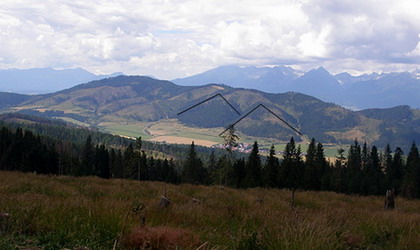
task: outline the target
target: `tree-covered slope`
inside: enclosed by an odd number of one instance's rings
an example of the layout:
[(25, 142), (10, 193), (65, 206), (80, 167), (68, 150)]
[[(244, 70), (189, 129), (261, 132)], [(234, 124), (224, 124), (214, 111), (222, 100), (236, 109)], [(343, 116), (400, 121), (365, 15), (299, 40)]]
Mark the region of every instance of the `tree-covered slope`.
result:
[[(220, 92), (243, 116), (259, 104), (263, 104), (305, 135), (302, 139), (309, 139), (314, 137), (323, 142), (340, 143), (347, 143), (357, 139), (382, 146), (387, 143), (408, 145), (414, 140), (420, 140), (420, 134), (418, 130), (420, 119), (419, 111), (407, 107), (402, 108), (366, 110), (355, 112), (334, 104), (325, 102), (310, 96), (294, 92), (271, 94), (255, 90), (234, 88), (223, 85), (213, 84), (191, 87), (179, 86), (171, 82), (158, 80), (152, 78), (139, 76), (117, 76), (76, 86), (70, 89), (46, 95), (36, 96), (20, 105), (15, 106), (16, 111), (59, 117), (69, 117), (94, 126), (100, 122), (109, 121), (125, 122), (130, 121), (156, 121), (169, 118), (176, 118), (186, 125), (200, 127), (225, 127), (240, 118), (221, 98), (217, 97), (183, 114), (178, 116), (177, 113)], [(264, 109), (258, 109), (248, 117), (236, 125), (236, 129), (248, 135), (275, 138), (287, 141), (292, 136), (297, 137), (296, 133), (287, 127), (274, 116)]]

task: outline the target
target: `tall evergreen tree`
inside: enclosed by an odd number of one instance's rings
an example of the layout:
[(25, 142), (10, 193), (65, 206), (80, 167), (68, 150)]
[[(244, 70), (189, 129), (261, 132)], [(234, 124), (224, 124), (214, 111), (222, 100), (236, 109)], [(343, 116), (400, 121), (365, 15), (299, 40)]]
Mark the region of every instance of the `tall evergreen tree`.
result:
[(230, 184), (234, 187), (236, 188), (240, 188), (245, 187), (244, 184), (244, 178), (246, 177), (246, 173), (245, 168), (246, 170), (246, 164), (244, 159), (242, 157), (241, 159), (237, 159), (234, 163), (232, 167), (232, 176)]
[(344, 180), (343, 180), (345, 173), (345, 168), (346, 166), (344, 154), (345, 150), (342, 148), (338, 148), (337, 151), (336, 160), (334, 165), (334, 169), (332, 169), (333, 173), (333, 177), (332, 190), (336, 191), (341, 193), (343, 190), (343, 184)]
[(102, 178), (106, 178), (106, 179), (110, 178), (110, 162), (109, 153), (104, 144), (96, 147), (95, 159), (95, 163), (96, 175)]
[(385, 183), (386, 189), (389, 189), (392, 182), (390, 178), (391, 178), (392, 161), (393, 159), (391, 147), (388, 143), (386, 146), (383, 154), (382, 165), (383, 172), (385, 173)]
[(394, 189), (398, 194), (401, 190), (401, 187), (404, 170), (404, 154), (401, 148), (397, 147), (394, 152), (394, 154), (390, 168), (388, 174), (387, 172), (388, 178), (388, 188), (386, 189)]
[(329, 190), (330, 186), (330, 177), (329, 166), (327, 161), (325, 157), (324, 149), (322, 143), (318, 142), (316, 150), (316, 155), (315, 159), (317, 168), (317, 172), (316, 176), (320, 181), (320, 185), (318, 189), (321, 190)]
[(89, 135), (87, 138), (82, 150), (80, 162), (81, 162), (80, 166), (80, 170), (78, 171), (77, 175), (87, 176), (88, 175), (94, 175), (95, 173), (94, 164), (95, 166), (95, 150), (92, 141), (92, 137)]
[(407, 157), (406, 168), (406, 172), (403, 179), (402, 186), (402, 193), (405, 197), (412, 198), (420, 198), (420, 158), (418, 149), (414, 141), (411, 147), (410, 151)]
[(256, 187), (261, 185), (262, 183), (261, 166), (261, 160), (260, 158), (258, 145), (257, 141), (255, 141), (246, 163), (246, 172), (245, 183), (246, 187)]
[(316, 143), (314, 138), (312, 138), (307, 150), (305, 160), (305, 165), (304, 174), (302, 182), (302, 186), (304, 189), (311, 190), (319, 190), (320, 184), (320, 180), (317, 176), (316, 155)]
[(276, 156), (275, 149), (274, 145), (272, 145), (269, 152), (269, 156), (267, 157), (264, 169), (264, 176), (265, 176), (264, 180), (264, 184), (265, 186), (273, 188), (278, 186), (279, 172), (280, 165), (279, 162), (278, 158)]
[(303, 175), (302, 170), (303, 172), (303, 160), (302, 162), (300, 147), (296, 148), (295, 142), (293, 136), (286, 145), (285, 149), (283, 153), (283, 160), (280, 165), (280, 179), (283, 183), (283, 187), (289, 188), (293, 190), (298, 187), (301, 181), (300, 181)]
[(128, 147), (127, 146), (123, 153), (124, 159), (124, 164), (122, 164), (122, 178), (124, 178), (135, 179), (137, 175), (137, 158), (132, 143), (130, 143)]
[(191, 183), (203, 184), (205, 182), (206, 176), (206, 169), (204, 168), (201, 160), (197, 155), (195, 148), (194, 142), (192, 142), (186, 159), (183, 166), (183, 170), (182, 175), (184, 182)]
[(362, 178), (361, 167), (362, 162), (361, 155), (361, 148), (357, 140), (355, 140), (353, 145), (351, 145), (349, 150), (348, 157), (346, 176), (347, 185), (346, 191), (350, 193), (359, 193), (360, 191), (361, 179)]

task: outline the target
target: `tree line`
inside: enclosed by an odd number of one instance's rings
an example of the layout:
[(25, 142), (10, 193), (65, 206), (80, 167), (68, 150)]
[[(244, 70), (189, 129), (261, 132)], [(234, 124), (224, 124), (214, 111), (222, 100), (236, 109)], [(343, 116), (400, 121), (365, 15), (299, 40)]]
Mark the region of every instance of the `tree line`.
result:
[(216, 159), (213, 154), (209, 157), (208, 167), (204, 168), (200, 159), (195, 156), (193, 143), (190, 147), (190, 151), (184, 165), (183, 180), (190, 183), (221, 184), (237, 188), (267, 187), (272, 188), (287, 188), (292, 189), (333, 191), (342, 193), (366, 195), (384, 195), (386, 191), (393, 189), (396, 193), (409, 198), (420, 198), (420, 158), (418, 149), (414, 141), (406, 157), (399, 146), (393, 152), (389, 144), (380, 152), (376, 146), (369, 147), (366, 142), (361, 145), (356, 139), (348, 151), (347, 158), (344, 154), (344, 149), (338, 149), (336, 159), (333, 163), (326, 160), (323, 144), (312, 139), (306, 152), (302, 152), (301, 147), (296, 145), (293, 136), (285, 147), (280, 160), (276, 155), (274, 144), (271, 148), (269, 154), (265, 159), (259, 154), (258, 143), (254, 143), (251, 151), (247, 158), (233, 158), (226, 155)]
[(414, 141), (407, 155), (398, 147), (394, 150), (388, 145), (380, 152), (376, 146), (369, 147), (366, 143), (360, 144), (356, 139), (345, 157), (343, 148), (338, 150), (335, 162), (327, 161), (322, 143), (311, 140), (306, 152), (302, 152), (301, 147), (296, 144), (292, 136), (281, 155), (277, 156), (273, 145), (270, 150), (269, 155), (265, 157), (260, 155), (257, 141), (254, 143), (250, 154), (238, 156), (227, 152), (223, 154), (214, 150), (210, 151), (203, 160), (197, 152), (197, 148), (193, 143), (182, 151), (184, 156), (176, 158), (152, 155), (149, 150), (144, 149), (145, 142), (139, 138), (135, 141), (130, 140), (127, 146), (111, 146), (94, 142), (90, 133), (81, 144), (40, 135), (21, 128), (8, 128), (4, 126), (0, 128), (0, 169), (4, 170), (80, 176), (98, 176), (104, 178), (124, 178), (138, 180), (150, 180), (174, 183), (217, 184), (239, 188), (259, 187), (333, 191), (352, 194), (371, 195), (383, 195), (386, 190), (393, 189), (399, 194), (412, 198), (420, 198), (420, 159), (418, 149)]

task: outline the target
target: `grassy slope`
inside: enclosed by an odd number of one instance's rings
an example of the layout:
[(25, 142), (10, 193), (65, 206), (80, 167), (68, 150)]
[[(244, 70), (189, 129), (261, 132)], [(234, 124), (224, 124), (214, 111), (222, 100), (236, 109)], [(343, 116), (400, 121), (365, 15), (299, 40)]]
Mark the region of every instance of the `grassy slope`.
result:
[[(283, 190), (252, 189), (248, 190), (222, 189), (214, 186), (166, 185), (168, 197), (175, 203), (165, 210), (158, 207), (160, 197), (165, 187), (163, 183), (151, 182), (139, 182), (123, 180), (104, 180), (90, 177), (84, 178), (44, 176), (9, 172), (0, 172), (0, 212), (7, 212), (12, 215), (7, 222), (3, 219), (0, 229), (0, 249), (10, 249), (35, 246), (47, 249), (70, 248), (85, 246), (95, 249), (111, 249), (125, 224), (125, 240), (129, 231), (138, 226), (141, 216), (145, 216), (147, 227), (164, 226), (185, 229), (199, 239), (199, 244), (208, 242), (208, 249), (213, 247), (234, 248), (264, 246), (270, 249), (347, 249), (351, 248), (396, 249), (420, 249), (420, 201), (410, 201), (398, 198), (396, 211), (383, 211), (383, 197), (358, 197), (326, 192), (296, 192), (297, 206), (293, 211), (289, 205), (290, 192)], [(201, 200), (202, 204), (196, 204), (191, 201), (193, 197)], [(262, 203), (255, 201), (262, 198)]]

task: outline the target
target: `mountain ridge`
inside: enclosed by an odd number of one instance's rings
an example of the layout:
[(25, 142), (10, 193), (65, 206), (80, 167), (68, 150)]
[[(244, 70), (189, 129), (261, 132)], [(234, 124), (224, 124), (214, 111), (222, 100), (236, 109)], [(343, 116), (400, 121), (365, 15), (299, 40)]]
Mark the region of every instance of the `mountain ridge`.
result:
[(90, 82), (62, 91), (45, 95), (32, 96), (29, 100), (10, 108), (15, 111), (57, 117), (68, 117), (96, 127), (99, 123), (111, 121), (122, 123), (133, 121), (158, 121), (166, 119), (175, 119), (187, 126), (207, 128), (225, 127), (239, 118), (228, 106), (216, 98), (180, 116), (175, 115), (179, 112), (217, 93), (221, 94), (237, 109), (244, 114), (260, 103), (268, 107), (306, 135), (301, 138), (264, 110), (259, 110), (234, 127), (245, 134), (270, 138), (276, 138), (286, 141), (293, 136), (299, 140), (307, 140), (313, 137), (326, 143), (349, 143), (356, 139), (370, 143), (377, 143), (379, 147), (387, 143), (403, 143), (408, 146), (414, 140), (420, 141), (420, 111), (406, 106), (387, 109), (353, 111), (332, 103), (323, 102), (317, 98), (294, 92), (289, 92), (280, 94), (266, 93), (261, 91), (242, 88), (233, 88), (225, 85), (215, 84), (209, 84), (202, 86), (180, 86), (168, 81), (164, 81), (142, 76), (119, 76)]
[[(190, 77), (174, 79), (173, 82), (181, 85), (194, 86), (210, 83), (223, 83), (235, 87), (241, 87), (260, 90), (266, 92), (279, 93), (293, 91), (304, 93), (331, 102), (344, 106), (356, 109), (377, 108), (388, 108), (400, 105), (408, 105), (415, 108), (420, 108), (420, 75), (419, 71), (408, 72), (374, 73), (357, 76), (353, 76), (346, 72), (331, 75), (325, 68), (321, 67), (306, 72), (295, 70), (289, 67), (255, 67), (223, 66)], [(293, 73), (293, 77), (285, 79), (277, 76), (273, 73), (285, 68)], [(246, 75), (251, 71), (253, 76), (263, 75), (264, 77), (251, 78)], [(215, 81), (216, 77), (221, 78), (227, 75), (224, 81)], [(233, 78), (230, 71), (232, 68), (234, 73)]]

